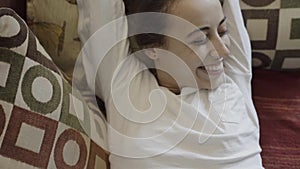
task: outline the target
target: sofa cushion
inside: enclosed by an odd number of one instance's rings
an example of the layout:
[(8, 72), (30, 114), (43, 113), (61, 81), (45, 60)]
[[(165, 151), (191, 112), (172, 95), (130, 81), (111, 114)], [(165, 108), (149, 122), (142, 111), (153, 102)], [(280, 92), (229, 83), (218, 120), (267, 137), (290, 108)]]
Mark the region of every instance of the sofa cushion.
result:
[(99, 110), (89, 107), (90, 103), (86, 101), (76, 89), (72, 88), (62, 75), (60, 70), (52, 61), (32, 32), (28, 28), (25, 22), (13, 11), (7, 8), (0, 8), (0, 119), (0, 168), (28, 169), (35, 168), (96, 168), (102, 169), (109, 168), (108, 156), (105, 150), (107, 148), (105, 119)]
[(62, 70), (66, 73), (69, 80), (72, 78), (73, 68), (81, 48), (81, 44), (77, 32), (78, 16), (78, 12), (76, 0), (27, 0), (27, 21), (30, 28), (40, 41), (53, 60), (58, 66)]
[(253, 66), (257, 68), (286, 71), (300, 71), (300, 0), (240, 0), (240, 2), (246, 26), (250, 35), (253, 51)]

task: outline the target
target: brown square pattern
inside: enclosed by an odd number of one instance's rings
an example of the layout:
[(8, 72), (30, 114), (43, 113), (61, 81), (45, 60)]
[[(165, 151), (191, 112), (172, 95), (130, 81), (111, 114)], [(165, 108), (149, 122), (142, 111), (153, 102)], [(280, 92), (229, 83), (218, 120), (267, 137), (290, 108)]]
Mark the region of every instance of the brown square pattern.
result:
[(256, 20), (264, 19), (268, 20), (267, 34), (267, 38), (268, 39), (264, 40), (251, 41), (253, 49), (255, 50), (258, 49), (265, 49), (263, 50), (270, 49), (274, 49), (276, 48), (276, 44), (278, 32), (278, 24), (279, 14), (279, 10), (275, 9), (271, 9), (273, 10), (244, 10), (242, 11), (243, 13), (245, 23), (247, 23), (247, 20), (252, 19), (258, 19)]
[[(58, 122), (43, 116), (29, 111), (18, 107), (14, 107), (12, 113), (2, 145), (0, 150), (0, 154), (7, 157), (18, 160), (19, 161), (24, 162), (33, 166), (41, 168), (46, 168), (48, 164), (49, 159), (53, 145)], [(40, 152), (38, 153), (33, 152), (33, 151), (16, 146), (16, 144), (22, 124), (23, 123), (36, 127), (45, 131), (43, 138), (42, 145), (40, 145)]]

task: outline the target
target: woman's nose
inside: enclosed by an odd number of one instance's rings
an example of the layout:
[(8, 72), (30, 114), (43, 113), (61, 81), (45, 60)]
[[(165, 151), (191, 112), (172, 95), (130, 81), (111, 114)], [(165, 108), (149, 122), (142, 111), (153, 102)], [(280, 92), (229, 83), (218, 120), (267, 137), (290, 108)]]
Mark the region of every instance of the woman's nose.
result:
[(211, 55), (212, 55), (216, 57), (221, 58), (221, 57), (225, 59), (225, 58), (229, 56), (230, 52), (230, 51), (227, 44), (220, 38), (218, 37), (213, 43), (212, 41), (214, 49), (211, 51)]

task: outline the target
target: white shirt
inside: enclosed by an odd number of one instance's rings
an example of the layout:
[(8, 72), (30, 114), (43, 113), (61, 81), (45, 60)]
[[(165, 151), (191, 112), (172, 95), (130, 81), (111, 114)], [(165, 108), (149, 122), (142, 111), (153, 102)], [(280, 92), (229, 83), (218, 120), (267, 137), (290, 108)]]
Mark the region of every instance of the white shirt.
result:
[[(131, 99), (131, 103), (139, 110), (147, 110), (150, 106), (147, 100), (152, 89), (159, 88), (164, 93), (164, 97), (153, 94), (153, 107), (160, 103), (167, 102), (163, 109), (154, 108), (146, 113), (156, 114), (147, 118), (142, 116), (138, 119), (138, 113), (131, 109), (130, 103), (124, 101), (129, 97), (126, 94), (127, 88), (124, 83), (128, 76), (140, 70), (139, 66), (143, 66), (133, 57), (129, 57), (124, 63), (124, 67), (117, 76), (116, 80), (113, 87), (113, 95), (109, 99), (107, 106), (107, 110), (110, 124), (115, 130), (110, 128), (109, 133), (110, 156), (111, 168), (138, 168), (156, 169), (167, 168), (202, 168), (207, 169), (230, 168), (240, 169), (243, 168), (256, 169), (262, 168), (259, 143), (259, 127), (255, 110), (251, 100), (251, 96), (242, 93), (241, 88), (228, 76), (228, 83), (223, 84), (215, 90), (200, 90), (189, 88), (183, 88), (181, 94), (177, 96), (164, 87), (158, 87), (155, 78), (148, 72), (141, 72), (131, 83), (132, 87), (129, 93)], [(245, 86), (251, 75), (236, 75), (236, 78), (245, 78), (244, 83), (239, 84)], [(133, 139), (128, 139), (115, 133), (116, 131), (133, 138), (145, 138), (145, 140)], [(131, 121), (139, 121), (143, 123), (136, 123)], [(156, 112), (163, 112), (157, 116)]]

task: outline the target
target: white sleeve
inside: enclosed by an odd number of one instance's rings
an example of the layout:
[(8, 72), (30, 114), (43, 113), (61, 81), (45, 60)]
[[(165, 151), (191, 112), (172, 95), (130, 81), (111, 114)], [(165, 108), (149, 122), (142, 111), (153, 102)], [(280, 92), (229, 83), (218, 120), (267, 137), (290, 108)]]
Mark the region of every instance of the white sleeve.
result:
[[(79, 9), (81, 19), (78, 24), (86, 24), (86, 26), (80, 25), (79, 30), (82, 36), (88, 36), (81, 38), (85, 44), (83, 51), (82, 63), (85, 76), (90, 90), (94, 89), (95, 94), (101, 98), (105, 103), (107, 114), (107, 119), (109, 123), (108, 128), (108, 136), (110, 149), (113, 153), (114, 147), (121, 150), (125, 147), (120, 147), (120, 142), (114, 134), (119, 133), (126, 134), (134, 136), (139, 135), (143, 128), (143, 124), (148, 121), (152, 121), (152, 116), (156, 117), (156, 114), (164, 111), (164, 107), (166, 100), (161, 90), (155, 90), (160, 88), (155, 78), (144, 64), (139, 61), (134, 55), (128, 55), (129, 47), (129, 43), (127, 39), (128, 31), (127, 21), (124, 10), (124, 5), (122, 0), (98, 0), (96, 4), (91, 4), (92, 0), (80, 0)], [(100, 11), (96, 18), (90, 9), (98, 8), (94, 5), (103, 5), (96, 11)], [(115, 19), (122, 17), (116, 21), (107, 25), (106, 24)], [(167, 93), (170, 93), (166, 88), (161, 89)], [(175, 94), (170, 94), (172, 98), (176, 98)], [(86, 3), (91, 8), (84, 8)], [(92, 17), (94, 22), (89, 22)], [(98, 32), (95, 28), (101, 28)], [(101, 61), (103, 52), (105, 55)], [(124, 41), (118, 41), (122, 39)]]
[(227, 18), (227, 23), (231, 44), (229, 48), (231, 52), (231, 54), (228, 58), (224, 60), (224, 66), (225, 71), (235, 82), (239, 87), (244, 94), (251, 97), (251, 88), (252, 70), (251, 63), (252, 57), (250, 39), (247, 31), (245, 27), (240, 7), (239, 0), (224, 0), (223, 9), (224, 13)]
[(227, 17), (227, 25), (229, 30), (229, 34), (231, 42), (230, 49), (232, 55), (230, 56), (228, 60), (230, 68), (232, 68), (236, 73), (245, 74), (251, 74), (251, 48), (249, 36), (247, 31), (244, 25), (244, 23), (243, 19), (239, 2), (239, 0), (224, 0), (223, 8), (225, 16)]
[[(128, 94), (128, 87), (130, 82), (130, 87), (134, 89), (130, 91), (131, 97), (136, 98), (137, 105), (147, 99), (152, 90), (158, 88), (157, 82), (154, 76), (148, 71), (147, 67), (134, 56), (130, 55), (128, 57), (129, 49), (129, 42), (127, 38), (128, 34), (128, 27), (124, 4), (122, 0), (78, 0), (79, 16), (79, 25), (78, 29), (80, 37), (84, 44), (82, 62), (84, 72), (89, 88), (107, 104), (113, 105), (112, 100), (114, 95), (122, 96), (122, 93)], [(135, 79), (130, 79), (131, 77), (136, 75)]]
[[(124, 4), (122, 0), (77, 0), (79, 13), (78, 32), (81, 40), (84, 45), (82, 50), (80, 63), (82, 64), (83, 69), (88, 86), (95, 94), (105, 101), (109, 95), (111, 81), (114, 71), (119, 63), (127, 56), (129, 48), (129, 42), (125, 39), (127, 38), (128, 30)], [(125, 40), (119, 41), (123, 39)]]

